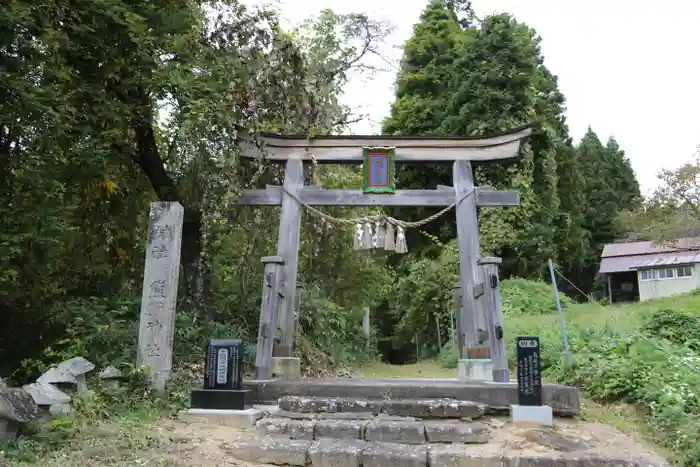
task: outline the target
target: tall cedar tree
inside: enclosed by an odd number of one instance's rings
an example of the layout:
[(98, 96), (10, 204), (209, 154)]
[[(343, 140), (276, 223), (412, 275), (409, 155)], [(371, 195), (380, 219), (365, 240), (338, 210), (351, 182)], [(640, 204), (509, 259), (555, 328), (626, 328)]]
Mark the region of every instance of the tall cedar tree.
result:
[[(473, 15), (469, 3), (431, 0), (422, 14), (418, 23), (414, 25), (412, 37), (405, 43), (403, 60), (396, 81), (396, 98), (391, 107), (391, 114), (383, 123), (382, 133), (397, 135), (441, 135), (439, 129), (445, 117), (453, 75), (453, 66), (459, 50), (458, 45), (467, 36), (461, 26), (469, 27), (469, 21)], [(434, 188), (439, 184), (451, 184), (451, 168), (443, 164), (416, 167), (398, 166), (397, 177), (399, 185), (405, 188), (421, 189)], [(454, 226), (443, 219), (430, 224), (423, 229), (433, 235), (438, 235), (443, 241), (455, 237)], [(391, 210), (392, 215), (405, 219), (416, 220), (433, 214), (437, 210), (426, 208), (396, 208)], [(409, 241), (413, 248), (423, 249), (431, 247), (431, 242), (414, 231), (408, 231)], [(463, 20), (458, 19), (458, 10)]]

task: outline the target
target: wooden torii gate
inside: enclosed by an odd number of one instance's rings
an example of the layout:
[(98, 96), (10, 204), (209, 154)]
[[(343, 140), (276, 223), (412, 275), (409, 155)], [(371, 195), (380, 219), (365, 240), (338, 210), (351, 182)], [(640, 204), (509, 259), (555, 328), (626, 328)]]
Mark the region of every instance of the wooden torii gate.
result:
[[(258, 138), (265, 150), (264, 157), (258, 147), (250, 145), (242, 156), (249, 158), (264, 158), (268, 161), (285, 164), (284, 187), (268, 185), (265, 189), (245, 189), (239, 201), (241, 205), (262, 206), (281, 206), (279, 230), (276, 256), (263, 258), (265, 269), (256, 362), (256, 379), (269, 379), (274, 358), (291, 360), (294, 341), (297, 273), (303, 203), (314, 206), (419, 206), (446, 207), (455, 204), (460, 264), (461, 306), (457, 315), (457, 332), (461, 359), (488, 359), (490, 354), (497, 353), (500, 361), (505, 359), (505, 343), (500, 332), (487, 325), (490, 321), (476, 299), (484, 289), (482, 269), (492, 262), (480, 260), (476, 206), (518, 206), (520, 201), (518, 191), (498, 191), (474, 186), (472, 163), (496, 162), (517, 158), (521, 141), (532, 133), (528, 126), (502, 134), (486, 137), (426, 137), (337, 135), (314, 137), (261, 134)], [(363, 164), (363, 147), (395, 147), (395, 163), (453, 163), (453, 187), (440, 186), (434, 190), (396, 190), (390, 194), (367, 194), (357, 189), (327, 189), (315, 186), (304, 186), (303, 163), (350, 164)], [(507, 380), (507, 365), (504, 372), (503, 363), (492, 373), (495, 381)], [(490, 353), (488, 346), (480, 334), (487, 334), (491, 345)]]

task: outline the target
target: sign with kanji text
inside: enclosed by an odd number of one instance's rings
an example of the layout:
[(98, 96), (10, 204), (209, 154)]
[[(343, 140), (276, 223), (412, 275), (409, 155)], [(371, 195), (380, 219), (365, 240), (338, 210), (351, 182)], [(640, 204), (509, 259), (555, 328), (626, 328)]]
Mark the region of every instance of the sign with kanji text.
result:
[(388, 147), (367, 147), (363, 149), (363, 170), (364, 174), (363, 185), (363, 193), (369, 194), (374, 193), (394, 193), (395, 189), (395, 185), (394, 181), (395, 175), (395, 166), (394, 161), (395, 149)]
[(518, 405), (525, 406), (542, 406), (542, 386), (541, 373), (540, 350), (540, 341), (538, 336), (520, 336), (516, 338), (516, 359), (518, 390)]

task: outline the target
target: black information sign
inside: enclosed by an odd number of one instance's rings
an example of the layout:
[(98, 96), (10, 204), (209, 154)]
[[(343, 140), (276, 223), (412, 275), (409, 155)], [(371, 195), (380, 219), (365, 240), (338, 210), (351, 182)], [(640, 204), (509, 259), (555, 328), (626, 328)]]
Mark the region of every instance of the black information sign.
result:
[(242, 385), (243, 359), (243, 344), (241, 340), (237, 339), (210, 339), (207, 343), (204, 380), (204, 389), (231, 389), (236, 390), (241, 389)]
[(516, 357), (517, 371), (518, 393), (518, 404), (522, 406), (542, 406), (542, 399), (541, 365), (540, 358), (540, 344), (539, 337), (534, 336), (516, 337)]

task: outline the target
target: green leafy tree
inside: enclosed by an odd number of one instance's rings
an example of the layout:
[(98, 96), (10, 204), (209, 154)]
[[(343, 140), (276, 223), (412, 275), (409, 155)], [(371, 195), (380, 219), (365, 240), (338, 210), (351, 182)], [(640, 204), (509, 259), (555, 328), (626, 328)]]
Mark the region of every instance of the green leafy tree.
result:
[[(677, 239), (687, 237), (694, 238), (700, 236), (700, 186), (697, 181), (700, 176), (700, 145), (692, 158), (675, 170), (664, 169), (658, 175), (660, 185), (646, 201), (632, 210), (623, 212), (621, 218), (623, 225), (628, 233), (640, 239), (645, 239), (667, 244), (674, 244)], [(690, 244), (695, 247), (700, 245)]]

